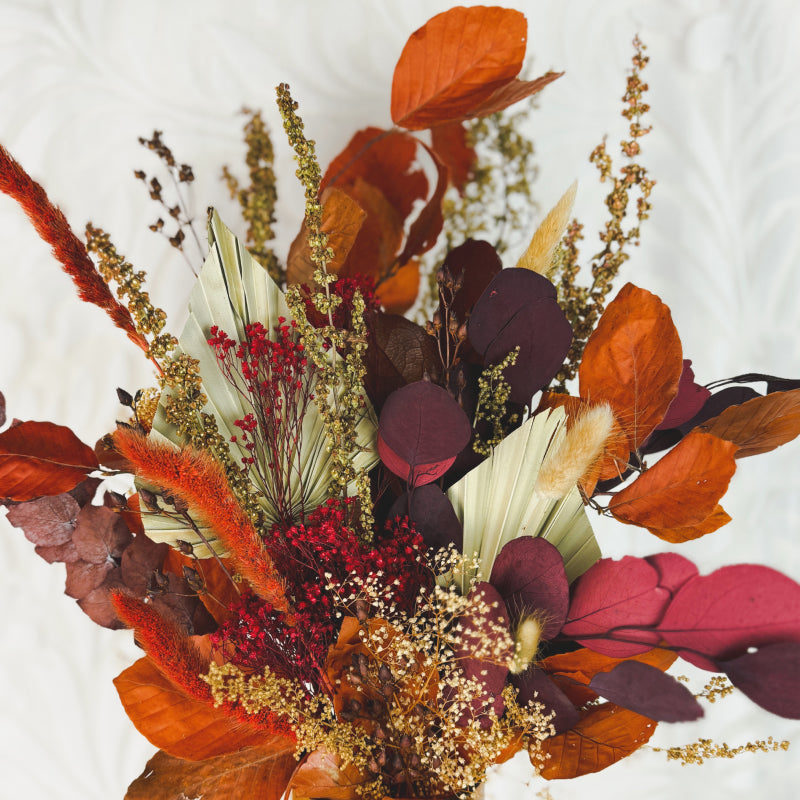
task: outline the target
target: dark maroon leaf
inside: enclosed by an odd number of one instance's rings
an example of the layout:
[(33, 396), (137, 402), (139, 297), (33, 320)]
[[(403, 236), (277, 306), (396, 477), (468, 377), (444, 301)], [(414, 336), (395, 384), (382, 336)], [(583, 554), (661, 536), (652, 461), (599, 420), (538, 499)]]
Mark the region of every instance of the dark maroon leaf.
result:
[(712, 395), (707, 399), (702, 408), (696, 415), (680, 426), (680, 430), (685, 434), (695, 427), (718, 415), (727, 408), (734, 405), (739, 405), (761, 395), (750, 387), (740, 386), (726, 388)]
[(658, 625), (657, 631), (669, 645), (679, 649), (679, 655), (699, 668), (716, 671), (718, 660), (729, 660), (744, 653), (747, 649), (781, 642), (800, 642), (800, 585), (778, 571), (762, 565), (742, 564), (721, 568), (706, 576), (697, 576), (686, 582), (676, 594)]
[(616, 704), (656, 721), (675, 722), (695, 720), (703, 716), (703, 710), (691, 691), (673, 677), (653, 666), (635, 661), (624, 661), (609, 671), (595, 674), (589, 684), (590, 688), (606, 699)]
[(670, 592), (659, 585), (659, 572), (644, 559), (627, 556), (620, 560), (602, 559), (575, 581), (567, 620), (561, 632), (588, 648), (605, 655), (623, 658), (645, 652), (658, 644), (660, 637), (652, 629), (659, 623), (671, 599)]
[(666, 552), (647, 557), (645, 560), (655, 568), (659, 575), (659, 585), (669, 591), (673, 596), (684, 583), (699, 574), (695, 564), (679, 554)]
[(730, 660), (718, 662), (718, 669), (725, 672), (732, 683), (754, 702), (774, 714), (791, 719), (800, 719), (800, 642), (784, 642), (763, 646), (753, 653), (749, 652)]
[(102, 482), (100, 478), (88, 477), (67, 493), (75, 499), (81, 508), (93, 500), (97, 489)]
[(540, 703), (545, 706), (545, 713), (555, 713), (551, 721), (557, 735), (570, 729), (579, 722), (580, 716), (578, 711), (566, 695), (550, 678), (544, 671), (534, 668), (529, 668), (520, 675), (510, 675), (510, 682), (518, 691), (517, 699), (518, 703), (523, 706), (532, 701)]
[(66, 564), (66, 581), (65, 592), (68, 596), (80, 600), (102, 584), (110, 571), (116, 568), (113, 562), (92, 563), (79, 559)]
[(88, 593), (76, 602), (84, 613), (97, 624), (108, 629), (116, 630), (126, 627), (118, 618), (110, 600), (111, 592), (124, 589), (124, 584), (121, 579), (119, 568), (114, 568), (108, 572), (102, 584)]
[(136, 535), (131, 543), (125, 548), (121, 558), (121, 576), (126, 586), (138, 597), (143, 597), (147, 592), (151, 577), (156, 570), (160, 569), (170, 548), (166, 543), (156, 543), (144, 535)]
[(460, 323), (464, 322), (491, 281), (502, 269), (502, 263), (494, 247), (488, 241), (468, 239), (463, 243), (447, 253), (442, 269), (455, 279), (460, 279), (461, 285), (455, 295), (451, 307)]
[(505, 705), (501, 694), (508, 674), (508, 668), (496, 662), (496, 658), (475, 657), (476, 652), (492, 652), (491, 631), (498, 628), (508, 629), (509, 621), (507, 610), (502, 598), (495, 588), (486, 582), (477, 582), (470, 596), (482, 598), (484, 602), (459, 618), (459, 624), (461, 635), (455, 654), (467, 678), (477, 680), (484, 684), (487, 692), (472, 703), (473, 713), (480, 719), (482, 727), (488, 727), (491, 723), (490, 719), (483, 715), (483, 710), (492, 706), (498, 716), (502, 715)]
[(436, 383), (440, 378), (442, 366), (435, 339), (418, 325), (402, 316), (376, 311), (365, 316), (368, 332), (368, 344), (366, 360), (367, 374), (365, 380), (365, 388), (374, 408), (379, 414), (384, 403), (392, 392), (408, 384), (428, 378)]
[(80, 505), (69, 493), (41, 498), (17, 504), (9, 508), (7, 518), (12, 525), (22, 529), (27, 539), (38, 546), (49, 547), (64, 545), (71, 540), (76, 523), (76, 519), (80, 511)]
[(711, 395), (710, 391), (706, 388), (697, 384), (694, 379), (694, 374), (691, 368), (691, 360), (684, 359), (677, 395), (672, 401), (662, 422), (657, 426), (655, 430), (664, 430), (678, 427), (692, 418), (698, 413)]
[(452, 544), (460, 551), (463, 543), (463, 528), (449, 499), (436, 484), (431, 483), (416, 488), (411, 492), (407, 492), (400, 496), (392, 506), (387, 516), (388, 519), (407, 516), (418, 532), (422, 535), (426, 545), (437, 549)]
[(483, 359), (484, 365), (497, 364), (518, 345), (520, 349), (515, 365), (505, 370), (505, 375), (511, 386), (511, 402), (529, 403), (534, 393), (546, 386), (559, 370), (573, 340), (571, 327), (557, 301), (555, 286), (543, 276), (526, 269), (507, 269), (501, 271), (490, 283), (475, 305), (468, 327), (469, 340)]
[(413, 486), (431, 482), (443, 474), (470, 439), (471, 427), (467, 416), (447, 391), (427, 381), (417, 381), (393, 392), (385, 403), (380, 416), (378, 446), (381, 459), (388, 468)]
[(766, 388), (768, 394), (777, 391), (788, 391), (796, 388), (800, 388), (800, 379), (787, 379), (761, 373), (747, 373), (715, 381), (706, 386), (711, 389), (724, 385), (739, 383), (766, 382)]
[(73, 539), (80, 558), (90, 563), (99, 564), (110, 562), (117, 566), (124, 550), (132, 541), (133, 537), (123, 519), (115, 512), (103, 506), (86, 505), (79, 513)]
[(6, 421), (6, 403), (5, 398), (2, 392), (0, 392), (0, 428), (4, 425)]
[(547, 640), (557, 635), (566, 619), (570, 603), (569, 594), (569, 585), (563, 565), (563, 560), (557, 548), (543, 539), (537, 537), (523, 536), (509, 542), (500, 550), (492, 569), (490, 582), (499, 592), (505, 602), (513, 625), (526, 615), (533, 613), (545, 622), (540, 638)]

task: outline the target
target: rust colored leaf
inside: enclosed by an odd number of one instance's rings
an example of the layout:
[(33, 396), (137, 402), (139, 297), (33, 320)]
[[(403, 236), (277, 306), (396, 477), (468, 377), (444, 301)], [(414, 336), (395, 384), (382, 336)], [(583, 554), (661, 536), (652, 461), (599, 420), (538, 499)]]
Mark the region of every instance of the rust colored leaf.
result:
[(717, 509), (718, 502), (726, 490), (736, 467), (734, 457), (737, 445), (706, 433), (692, 432), (658, 462), (612, 498), (609, 508), (615, 517), (623, 522), (655, 529), (682, 529), (703, 522)]
[[(333, 250), (334, 258), (325, 265), (329, 273), (337, 273), (346, 260), (366, 217), (366, 213), (353, 198), (340, 189), (330, 187), (321, 194), (321, 200), (323, 204), (321, 230), (328, 235), (328, 246)], [(301, 229), (290, 248), (287, 260), (287, 280), (289, 284), (311, 283), (317, 265), (312, 261), (307, 228), (304, 222)]]
[(375, 294), (381, 305), (388, 313), (402, 314), (410, 308), (416, 299), (419, 290), (420, 278), (419, 263), (416, 259), (412, 259), (401, 267), (389, 278), (382, 282), (377, 286)]
[(114, 682), (126, 712), (139, 732), (155, 745), (171, 756), (198, 761), (235, 752), (245, 747), (260, 746), (270, 739), (268, 734), (226, 714), (223, 710), (188, 696), (160, 672), (149, 657), (140, 659), (121, 673)]
[(432, 148), (439, 160), (446, 165), (448, 170), (449, 182), (461, 194), (472, 173), (477, 156), (475, 150), (467, 142), (466, 129), (461, 121), (449, 125), (439, 126), (432, 129), (431, 134)]
[(27, 501), (38, 497), (57, 495), (72, 489), (85, 478), (86, 474), (99, 466), (92, 448), (81, 442), (69, 428), (48, 422), (26, 421), (12, 427), (0, 434), (0, 496), (15, 501)]
[(655, 648), (643, 653), (624, 659), (616, 658), (598, 653), (586, 648), (582, 648), (571, 652), (551, 656), (540, 662), (539, 666), (549, 674), (558, 674), (568, 676), (574, 680), (587, 685), (597, 673), (609, 671), (622, 662), (632, 660), (665, 670), (676, 660), (677, 656), (671, 651), (659, 648)]
[(678, 543), (692, 540), (703, 536), (716, 530), (732, 520), (719, 503), (708, 517), (697, 523), (683, 527), (662, 529), (658, 528), (647, 528), (650, 532), (662, 539), (674, 543)]
[(526, 47), (527, 25), (524, 15), (518, 11), (493, 7), (457, 7), (435, 16), (411, 35), (402, 52), (395, 69), (392, 88), (391, 115), (394, 122), (408, 129), (418, 130), (469, 118), (501, 88), (512, 82), (521, 69)]
[(330, 186), (335, 186), (350, 194), (350, 188), (358, 179), (363, 180), (375, 187), (385, 196), (401, 219), (405, 219), (411, 212), (416, 201), (426, 199), (428, 192), (428, 182), (425, 174), (416, 164), (418, 140), (409, 134), (372, 127), (368, 127), (356, 133), (345, 148), (330, 164), (321, 181), (320, 187), (323, 191)]
[(550, 71), (536, 79), (529, 81), (524, 81), (516, 79), (498, 89), (483, 103), (472, 111), (470, 117), (481, 117), (498, 112), (520, 101), (537, 93), (564, 74), (563, 72), (554, 72)]
[(740, 405), (731, 406), (715, 417), (701, 424), (695, 430), (706, 432), (731, 442), (737, 445), (736, 458), (755, 455), (772, 450), (797, 437), (800, 433), (800, 388), (788, 391), (774, 392), (762, 397), (756, 397)]
[(608, 402), (631, 442), (632, 449), (638, 448), (662, 420), (677, 393), (683, 366), (681, 344), (668, 307), (655, 295), (628, 283), (607, 307), (586, 345), (579, 369), (580, 396), (593, 402)]
[(128, 788), (124, 800), (182, 800), (189, 797), (201, 797), (205, 800), (249, 800), (256, 797), (260, 800), (280, 800), (284, 795), (288, 781), (297, 765), (294, 755), (294, 744), (280, 737), (276, 737), (257, 747), (249, 747), (240, 751), (200, 761), (189, 761), (174, 757), (161, 751), (148, 761), (144, 771)]
[(339, 758), (333, 753), (320, 747), (310, 754), (296, 771), (289, 785), (296, 800), (304, 800), (308, 798), (325, 798), (325, 800), (356, 800), (360, 795), (356, 789), (367, 780), (367, 774), (359, 771), (354, 765), (350, 764), (345, 767), (340, 767)]
[(531, 762), (540, 768), (542, 777), (548, 780), (573, 778), (602, 770), (632, 753), (649, 740), (656, 727), (656, 723), (645, 717), (610, 703), (603, 703), (585, 712), (580, 722), (572, 730), (545, 740), (538, 751), (531, 751)]

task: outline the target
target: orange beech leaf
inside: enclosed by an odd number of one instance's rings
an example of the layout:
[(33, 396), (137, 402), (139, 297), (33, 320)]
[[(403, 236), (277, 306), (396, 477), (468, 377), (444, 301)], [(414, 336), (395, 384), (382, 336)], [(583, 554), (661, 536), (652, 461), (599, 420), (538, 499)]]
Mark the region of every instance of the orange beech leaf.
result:
[[(329, 273), (337, 273), (349, 254), (367, 214), (353, 198), (340, 189), (330, 187), (321, 194), (321, 201), (323, 205), (321, 231), (328, 235), (328, 245), (333, 251), (333, 258), (325, 265)], [(308, 240), (308, 230), (304, 222), (300, 231), (291, 245), (287, 259), (287, 283), (292, 284), (311, 283), (317, 266), (311, 258), (311, 251)]]
[(512, 82), (521, 69), (526, 49), (527, 23), (523, 14), (516, 10), (479, 6), (471, 8), (457, 7), (435, 16), (411, 35), (400, 56), (394, 72), (391, 100), (391, 116), (395, 123), (408, 129), (418, 130), (470, 118), (474, 110), (489, 100), (497, 90)]
[(154, 745), (172, 756), (197, 761), (234, 752), (246, 747), (260, 745), (272, 738), (278, 739), (289, 746), (294, 746), (290, 739), (273, 735), (230, 716), (221, 708), (215, 708), (213, 704), (189, 696), (163, 674), (149, 657), (139, 659), (113, 680), (124, 709), (138, 731)]
[(633, 449), (638, 448), (662, 420), (677, 392), (683, 365), (681, 344), (668, 307), (655, 295), (628, 283), (607, 307), (587, 342), (578, 372), (581, 397), (592, 402), (608, 402), (629, 438)]
[(148, 761), (144, 771), (128, 788), (124, 800), (177, 800), (200, 797), (206, 800), (279, 800), (284, 797), (287, 784), (297, 766), (294, 756), (295, 745), (277, 737), (275, 740), (268, 740), (258, 747), (249, 747), (238, 752), (199, 761), (188, 761), (160, 752)]
[(664, 529), (684, 528), (698, 524), (715, 512), (719, 500), (726, 491), (730, 480), (736, 468), (735, 459), (736, 445), (707, 433), (691, 432), (672, 450), (625, 488), (612, 497), (609, 507), (614, 517), (623, 522), (649, 528)]
[(717, 505), (711, 513), (701, 521), (692, 525), (682, 527), (665, 529), (648, 527), (649, 531), (663, 540), (675, 543), (680, 543), (701, 537), (716, 530), (731, 521), (731, 517), (725, 511), (721, 505)]
[(292, 790), (294, 800), (304, 800), (308, 798), (325, 798), (325, 800), (356, 800), (360, 795), (357, 789), (372, 775), (359, 771), (352, 763), (341, 768), (338, 756), (323, 748), (319, 748), (308, 755), (295, 772), (288, 787)]
[(392, 277), (380, 283), (375, 292), (377, 298), (387, 313), (394, 314), (402, 314), (412, 306), (418, 294), (420, 282), (419, 260), (413, 259), (396, 271)]
[(48, 422), (27, 421), (17, 424), (0, 434), (0, 497), (19, 502), (24, 502), (43, 496), (54, 496), (71, 490), (85, 479), (87, 473), (98, 468), (99, 464), (93, 449), (79, 440), (69, 428)]
[(584, 712), (581, 721), (572, 729), (562, 734), (545, 739), (539, 748), (531, 751), (531, 762), (540, 769), (540, 774), (547, 780), (573, 778), (602, 770), (632, 753), (651, 738), (657, 724), (645, 717), (610, 703), (603, 703)]
[(496, 113), (538, 92), (557, 79), (563, 76), (564, 72), (554, 72), (550, 71), (536, 79), (529, 81), (524, 81), (516, 79), (501, 87), (495, 92), (483, 103), (472, 111), (470, 117), (481, 117)]
[(395, 210), (402, 221), (410, 214), (416, 201), (427, 198), (429, 187), (427, 177), (417, 164), (417, 148), (420, 143), (416, 138), (403, 132), (386, 130), (374, 127), (368, 127), (356, 133), (342, 152), (332, 160), (320, 183), (321, 191), (332, 185), (350, 194), (350, 188), (359, 178), (380, 190)]
[(462, 121), (432, 128), (431, 135), (432, 148), (441, 162), (447, 166), (449, 181), (461, 195), (467, 182), (472, 174), (477, 155), (473, 147), (469, 146), (467, 142), (467, 132)]
[(739, 405), (730, 406), (717, 416), (702, 423), (695, 430), (706, 432), (734, 443), (739, 447), (736, 453), (737, 458), (755, 455), (775, 449), (800, 435), (800, 388), (788, 391), (774, 392), (762, 397), (757, 397)]
[(539, 662), (539, 667), (551, 675), (558, 674), (568, 676), (574, 680), (588, 685), (591, 680), (597, 673), (609, 671), (624, 661), (636, 661), (656, 667), (663, 671), (669, 668), (678, 656), (672, 651), (661, 648), (654, 648), (644, 653), (623, 659), (600, 654), (586, 648), (582, 648), (571, 652), (551, 656)]

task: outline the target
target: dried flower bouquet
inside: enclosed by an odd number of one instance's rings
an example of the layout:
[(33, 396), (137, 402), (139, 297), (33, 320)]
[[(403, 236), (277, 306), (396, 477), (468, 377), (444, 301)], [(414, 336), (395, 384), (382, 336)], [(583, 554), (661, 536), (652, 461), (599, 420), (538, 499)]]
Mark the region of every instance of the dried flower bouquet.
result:
[[(491, 187), (481, 164), (481, 141), (494, 126), (510, 160), (526, 154), (503, 111), (556, 81), (559, 72), (521, 81), (527, 22), (518, 11), (473, 6), (439, 14), (411, 36), (397, 63), (391, 95), (392, 130), (361, 129), (323, 174), (287, 85), (278, 86), (278, 104), (306, 195), (305, 222), (283, 262), (270, 248), (275, 193), (269, 138), (259, 114), (252, 114), (246, 130), (250, 186), (226, 176), (248, 225), (247, 241), (239, 241), (214, 211), (208, 218), (209, 254), (198, 275), (183, 333), (175, 339), (143, 288), (144, 275), (125, 260), (104, 231), (89, 224), (84, 245), (46, 195), (4, 148), (0, 150), (0, 189), (18, 201), (86, 300), (104, 309), (154, 365), (158, 388), (118, 393), (127, 418), (92, 447), (56, 423), (13, 420), (0, 435), (0, 491), (8, 516), (47, 561), (67, 563), (67, 594), (100, 626), (132, 629), (145, 654), (114, 681), (126, 711), (140, 732), (160, 749), (128, 791), (128, 799), (208, 798), (449, 798), (466, 796), (484, 781), (487, 769), (524, 750), (545, 779), (571, 778), (606, 768), (647, 743), (657, 723), (698, 719), (704, 712), (698, 697), (666, 671), (679, 658), (713, 674), (706, 699), (737, 689), (774, 714), (800, 719), (800, 584), (769, 567), (743, 563), (702, 575), (690, 560), (671, 552), (603, 559), (587, 511), (597, 511), (675, 544), (708, 535), (730, 520), (720, 503), (739, 458), (772, 450), (800, 434), (800, 381), (752, 373), (704, 385), (697, 383), (665, 303), (629, 282), (607, 303), (615, 277), (648, 214), (652, 181), (639, 162), (646, 55), (638, 40), (625, 98), (630, 135), (618, 173), (603, 145), (591, 157), (610, 187), (609, 219), (588, 287), (578, 282), (581, 227), (571, 216), (575, 185), (549, 212), (516, 265), (503, 264), (496, 246), (474, 237)], [(156, 134), (144, 142), (180, 185), (194, 178)], [(181, 251), (192, 224), (175, 205), (172, 245)], [(104, 477), (133, 475), (136, 491), (124, 494), (104, 488)], [(156, 201), (162, 201), (162, 183), (139, 172)], [(710, 753), (690, 746), (681, 754), (688, 759)], [(402, 315), (415, 308), (425, 324)]]

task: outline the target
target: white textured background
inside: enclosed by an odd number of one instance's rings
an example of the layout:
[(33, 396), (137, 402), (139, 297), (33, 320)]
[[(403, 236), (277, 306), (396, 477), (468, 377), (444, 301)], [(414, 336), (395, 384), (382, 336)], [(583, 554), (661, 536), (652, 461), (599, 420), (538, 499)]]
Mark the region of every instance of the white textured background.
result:
[[(529, 57), (535, 74), (552, 67), (568, 74), (543, 92), (534, 120), (539, 199), (545, 211), (577, 175), (581, 184), (576, 211), (592, 232), (600, 226), (603, 194), (585, 158), (605, 132), (612, 150), (624, 129), (618, 115), (634, 32), (649, 45), (653, 134), (644, 140), (645, 161), (657, 181), (652, 218), (624, 276), (659, 294), (669, 305), (700, 382), (754, 370), (800, 378), (800, 80), (800, 3), (789, 0), (553, 0), (513, 3), (529, 17)], [(149, 289), (178, 332), (191, 276), (179, 257), (146, 227), (158, 214), (131, 170), (156, 166), (135, 138), (161, 128), (178, 159), (195, 167), (194, 208), (201, 215), (214, 204), (240, 233), (243, 228), (218, 178), (223, 162), (241, 171), (243, 150), (237, 110), (245, 104), (263, 109), (272, 126), (278, 158), (281, 244), (285, 246), (298, 227), (302, 198), (274, 110), (274, 85), (288, 81), (324, 164), (343, 147), (352, 132), (368, 124), (387, 125), (392, 68), (408, 35), (447, 3), (298, 0), (291, 5), (273, 0), (187, 1), (0, 0), (0, 139), (59, 204), (80, 234), (87, 219), (107, 229), (121, 252), (150, 274)], [(0, 520), (0, 800), (118, 800), (152, 752), (120, 709), (110, 679), (136, 657), (128, 633), (99, 630), (63, 594), (63, 567), (46, 565), (18, 531)], [(114, 387), (133, 389), (152, 382), (146, 362), (101, 313), (82, 304), (13, 201), (0, 196), (0, 388), (6, 395), (9, 417), (49, 420), (70, 426), (88, 442), (110, 429), (118, 412)], [(800, 779), (800, 724), (771, 717), (739, 697), (711, 707), (700, 723), (660, 727), (653, 742), (669, 746), (705, 736), (734, 745), (769, 735), (796, 740), (791, 751), (681, 768), (646, 750), (598, 775), (549, 786), (554, 798), (795, 798)], [(680, 550), (707, 571), (727, 563), (765, 562), (800, 580), (799, 443), (741, 463), (724, 503), (735, 521), (717, 532)], [(598, 530), (605, 553), (645, 555), (666, 548), (645, 532), (611, 523)], [(523, 759), (505, 768), (486, 793), (494, 798), (534, 798), (542, 785), (531, 781)]]

